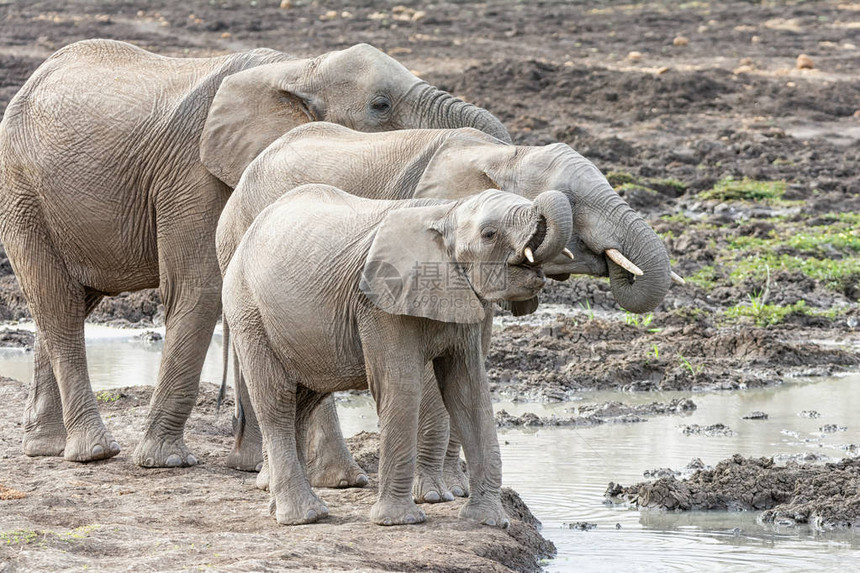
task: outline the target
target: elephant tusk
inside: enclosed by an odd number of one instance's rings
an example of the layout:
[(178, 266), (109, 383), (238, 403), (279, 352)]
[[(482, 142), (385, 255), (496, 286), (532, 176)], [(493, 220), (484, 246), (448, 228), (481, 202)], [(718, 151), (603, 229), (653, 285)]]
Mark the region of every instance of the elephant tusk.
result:
[(608, 257), (614, 262), (629, 272), (637, 276), (641, 276), (645, 273), (625, 257), (621, 252), (616, 249), (607, 249), (605, 252)]
[(565, 248), (562, 251), (563, 254), (568, 257), (572, 260), (575, 260), (575, 258), (573, 254), (569, 249)]
[(524, 256), (527, 258), (530, 263), (534, 263), (535, 261), (532, 249), (528, 247), (526, 247), (523, 252), (524, 252)]
[(686, 284), (685, 280), (674, 272), (670, 272), (670, 276), (672, 281), (676, 284), (680, 285), (684, 285)]

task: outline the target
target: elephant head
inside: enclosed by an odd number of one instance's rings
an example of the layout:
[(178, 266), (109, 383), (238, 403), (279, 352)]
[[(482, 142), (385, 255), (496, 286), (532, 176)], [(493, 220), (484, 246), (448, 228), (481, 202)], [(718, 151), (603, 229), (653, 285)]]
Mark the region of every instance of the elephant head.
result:
[(507, 145), (470, 130), (457, 130), (462, 132), (460, 136), (450, 138), (439, 148), (427, 167), (415, 193), (415, 197), (460, 197), (484, 188), (488, 185), (528, 197), (535, 197), (549, 190), (556, 190), (566, 195), (573, 222), (573, 232), (567, 244), (568, 256), (560, 255), (542, 265), (549, 278), (563, 280), (574, 274), (609, 276), (611, 289), (617, 303), (628, 311), (642, 313), (651, 311), (664, 299), (672, 281), (684, 282), (670, 270), (669, 256), (661, 240), (645, 221), (619, 196), (596, 166), (565, 144), (557, 144), (541, 147), (524, 147)]
[(505, 141), (511, 140), (504, 126), (488, 111), (465, 102), (422, 81), (393, 58), (367, 44), (358, 44), (347, 49), (328, 53), (313, 59), (297, 59), (264, 64), (227, 76), (222, 82), (211, 104), (201, 139), (201, 160), (208, 170), (231, 187), (235, 187), (243, 170), (270, 143), (297, 125), (313, 121), (326, 121), (343, 125), (359, 131), (371, 132), (413, 128), (447, 128), (472, 127)]
[(569, 201), (562, 193), (551, 191), (538, 195), (533, 202), (515, 194), (488, 190), (457, 202), (435, 202), (391, 210), (384, 218), (374, 238), (364, 267), (360, 288), (377, 306), (390, 313), (428, 318), (445, 322), (476, 323), (485, 318), (484, 301), (507, 301), (520, 302), (534, 300), (546, 281), (540, 265), (555, 259), (569, 241), (572, 224)]

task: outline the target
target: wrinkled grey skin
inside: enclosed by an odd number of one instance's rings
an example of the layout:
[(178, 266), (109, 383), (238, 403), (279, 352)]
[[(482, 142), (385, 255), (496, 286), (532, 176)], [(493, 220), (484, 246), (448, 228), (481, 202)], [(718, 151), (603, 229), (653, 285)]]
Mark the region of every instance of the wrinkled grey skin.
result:
[[(235, 348), (261, 428), (269, 462), (271, 509), (280, 524), (310, 523), (328, 515), (328, 509), (312, 491), (304, 471), (303, 436), (307, 416), (328, 392), (370, 387), (380, 419), (379, 496), (370, 513), (371, 520), (383, 526), (424, 522), (424, 513), (411, 499), (424, 368), (432, 363), (444, 405), (461, 439), (469, 469), (471, 496), (459, 516), (495, 527), (509, 524), (500, 500), (501, 460), (484, 364), (483, 337), (492, 320), (490, 302), (532, 300), (546, 282), (540, 264), (558, 255), (570, 236), (572, 223), (567, 198), (557, 191), (545, 192), (532, 200), (492, 189), (459, 201), (433, 200), (378, 201), (357, 197), (330, 186), (317, 184), (298, 187), (261, 212), (242, 239), (225, 272), (223, 291), (224, 316), (230, 325)], [(535, 262), (529, 263), (523, 251), (533, 249)], [(446, 280), (434, 280), (440, 268)]]
[[(436, 130), (409, 130), (380, 134), (364, 134), (324, 122), (298, 127), (271, 145), (249, 166), (224, 209), (216, 233), (217, 254), (222, 270), (226, 269), (240, 239), (258, 213), (294, 186), (310, 182), (326, 182), (356, 195), (377, 199), (407, 199), (417, 197), (462, 198), (492, 186), (531, 198), (552, 188), (566, 194), (575, 227), (566, 247), (574, 253), (574, 261), (563, 255), (543, 264), (546, 274), (563, 280), (570, 274), (610, 275), (613, 292), (621, 305), (636, 312), (646, 312), (658, 305), (669, 288), (669, 258), (661, 241), (645, 222), (615, 192), (597, 168), (565, 144), (531, 147), (508, 145), (473, 129)], [(458, 441), (449, 439), (449, 429), (432, 374), (429, 370), (422, 403), (415, 499), (431, 503), (469, 494), (468, 483), (460, 469)], [(367, 478), (343, 446), (333, 401), (327, 398), (314, 412), (309, 432), (309, 473), (312, 485), (335, 487), (363, 485)], [(263, 461), (253, 410), (243, 409), (232, 458), (248, 460), (244, 469), (252, 470)], [(603, 255), (606, 248), (617, 248), (645, 272), (637, 280)], [(534, 309), (536, 299), (512, 304), (514, 312), (521, 315)], [(237, 401), (249, 403), (240, 377), (236, 379)], [(258, 484), (265, 487), (267, 477), (261, 474)]]
[(0, 127), (0, 235), (36, 322), (35, 375), (25, 408), (23, 450), (28, 455), (63, 455), (68, 460), (82, 462), (112, 457), (121, 450), (99, 416), (87, 373), (83, 332), (84, 319), (103, 296), (159, 286), (165, 307), (166, 336), (162, 361), (144, 435), (133, 456), (135, 463), (149, 467), (194, 465), (197, 461), (183, 442), (184, 425), (195, 401), (201, 368), (220, 308), (221, 277), (214, 250), (214, 233), (219, 213), (245, 166), (272, 141), (291, 128), (313, 120), (334, 121), (356, 129), (374, 131), (414, 127), (473, 126), (506, 138), (504, 127), (488, 113), (425, 84), (389, 56), (363, 44), (312, 59), (296, 59), (265, 48), (216, 58), (164, 58), (119, 41), (91, 40), (68, 45), (46, 60), (10, 102)]

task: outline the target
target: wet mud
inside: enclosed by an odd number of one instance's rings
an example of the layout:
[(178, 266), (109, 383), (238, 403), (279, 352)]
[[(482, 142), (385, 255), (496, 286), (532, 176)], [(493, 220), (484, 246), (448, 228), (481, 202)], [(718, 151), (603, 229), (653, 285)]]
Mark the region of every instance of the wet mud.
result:
[(687, 479), (679, 479), (670, 470), (645, 477), (657, 477), (654, 481), (627, 486), (610, 483), (605, 496), (617, 502), (624, 502), (639, 508), (672, 511), (708, 510), (731, 511), (760, 511), (759, 521), (780, 526), (792, 526), (805, 523), (815, 530), (853, 529), (860, 525), (860, 459), (848, 459), (823, 465), (793, 461), (780, 465), (771, 458), (748, 458), (736, 455), (719, 463), (713, 468), (700, 469)]

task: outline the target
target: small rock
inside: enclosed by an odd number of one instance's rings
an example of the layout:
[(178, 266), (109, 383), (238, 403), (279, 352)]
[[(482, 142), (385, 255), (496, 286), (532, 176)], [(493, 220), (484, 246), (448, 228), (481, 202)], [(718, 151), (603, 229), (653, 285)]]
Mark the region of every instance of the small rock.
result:
[(808, 55), (804, 54), (800, 54), (797, 58), (796, 63), (796, 69), (814, 69), (814, 64), (812, 60)]
[(768, 420), (768, 414), (760, 411), (754, 411), (742, 417), (742, 419), (749, 420)]
[(804, 410), (800, 412), (799, 412), (798, 416), (802, 417), (811, 418), (817, 418), (822, 417), (820, 413), (814, 410)]
[(682, 36), (678, 36), (674, 38), (673, 43), (674, 46), (679, 47), (688, 45), (689, 41), (688, 37)]
[(227, 32), (224, 32), (219, 36), (223, 39), (228, 39), (231, 37), (231, 33)]
[(643, 58), (643, 54), (641, 52), (637, 51), (630, 51), (627, 56), (627, 60), (628, 59), (632, 61), (637, 61), (642, 59)]
[(563, 523), (562, 527), (565, 528), (578, 530), (583, 531), (587, 531), (596, 528), (598, 524), (586, 522), (575, 522), (573, 523)]
[(294, 6), (292, 0), (282, 0), (280, 4), (280, 8), (283, 9), (290, 9)]

